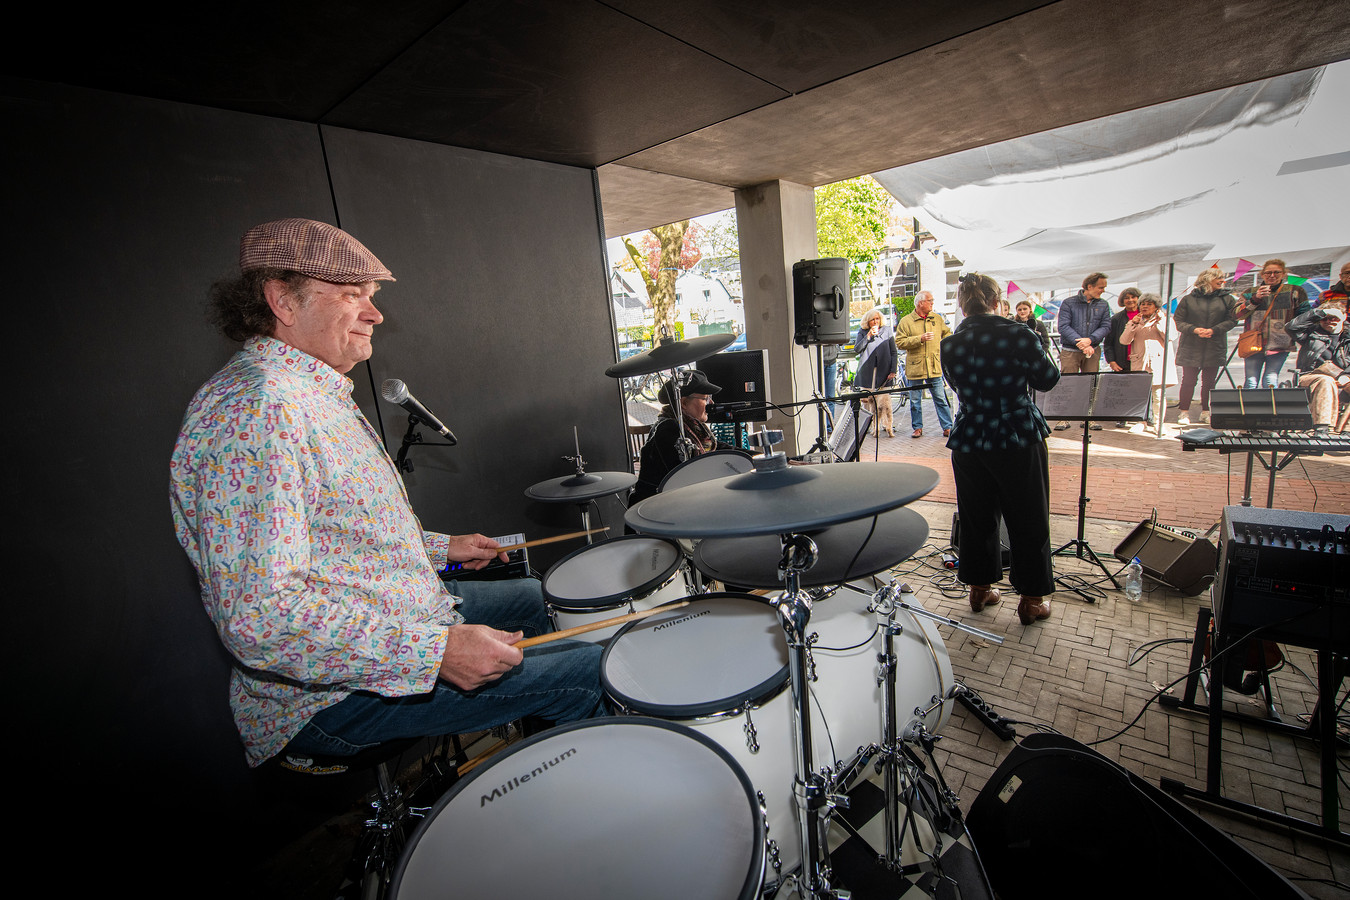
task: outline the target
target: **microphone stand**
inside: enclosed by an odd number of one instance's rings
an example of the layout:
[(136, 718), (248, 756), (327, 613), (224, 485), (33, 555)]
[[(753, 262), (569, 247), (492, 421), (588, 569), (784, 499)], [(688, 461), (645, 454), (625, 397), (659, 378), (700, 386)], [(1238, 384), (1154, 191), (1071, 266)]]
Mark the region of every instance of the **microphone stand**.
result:
[(889, 403), (889, 396), (896, 393), (906, 393), (922, 389), (904, 385), (890, 388), (867, 389), (855, 388), (852, 392), (832, 398), (817, 398), (780, 404), (767, 402), (761, 403), (747, 403), (745, 407), (728, 411), (732, 421), (748, 421), (744, 416), (772, 409), (785, 411), (813, 405), (820, 406), (830, 403), (849, 403), (853, 414), (854, 445), (859, 451), (859, 457), (857, 461), (861, 461), (861, 450), (859, 446), (861, 438), (858, 412), (861, 400), (876, 397), (886, 397)]
[(403, 437), (401, 445), (395, 460), (395, 468), (401, 472), (412, 472), (414, 468), (412, 461), (407, 458), (409, 448), (415, 444), (423, 444), (427, 446), (457, 446), (457, 439), (438, 443), (427, 443), (417, 429), (419, 425), (427, 424), (420, 417), (413, 413), (408, 414), (408, 428)]

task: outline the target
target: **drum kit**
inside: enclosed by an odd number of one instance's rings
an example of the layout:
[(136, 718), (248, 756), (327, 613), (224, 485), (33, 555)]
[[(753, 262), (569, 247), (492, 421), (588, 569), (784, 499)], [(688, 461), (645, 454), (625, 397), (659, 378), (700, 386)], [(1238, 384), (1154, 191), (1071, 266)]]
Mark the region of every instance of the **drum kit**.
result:
[[(848, 896), (830, 867), (829, 829), (848, 802), (848, 792), (871, 768), (885, 777), (885, 847), (875, 855), (886, 869), (901, 871), (907, 816), (899, 807), (921, 792), (905, 788), (928, 774), (919, 751), (931, 761), (934, 734), (946, 721), (958, 689), (936, 621), (999, 643), (1001, 638), (924, 610), (905, 586), (858, 583), (911, 557), (927, 538), (926, 521), (903, 506), (931, 491), (939, 478), (932, 469), (903, 463), (791, 467), (770, 433), (759, 432), (760, 457), (707, 454), (671, 472), (663, 491), (629, 508), (624, 520), (639, 533), (590, 544), (554, 564), (542, 585), (558, 626), (594, 625), (624, 611), (646, 610), (645, 618), (582, 635), (606, 643), (600, 677), (615, 715), (557, 728), (528, 739), (464, 778), (436, 806), (410, 841), (392, 886), (399, 897), (463, 896), (754, 897), (792, 893), (811, 900)], [(937, 815), (960, 820), (956, 799), (938, 777), (928, 795)], [(711, 579), (774, 593), (706, 592), (685, 573), (693, 566)], [(635, 356), (611, 368), (608, 374), (639, 374)], [(681, 357), (662, 345), (648, 352), (666, 365)]]

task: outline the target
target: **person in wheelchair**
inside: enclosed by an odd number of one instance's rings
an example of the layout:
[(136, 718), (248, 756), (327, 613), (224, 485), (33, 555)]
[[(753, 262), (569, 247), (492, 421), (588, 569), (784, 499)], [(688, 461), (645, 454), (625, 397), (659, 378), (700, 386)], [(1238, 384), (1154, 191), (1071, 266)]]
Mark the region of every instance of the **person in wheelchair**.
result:
[(1345, 328), (1347, 313), (1345, 306), (1327, 305), (1310, 310), (1287, 323), (1286, 331), (1300, 347), (1297, 359), (1298, 384), (1308, 391), (1313, 421), (1317, 434), (1344, 433), (1350, 425), (1350, 370), (1350, 339)]

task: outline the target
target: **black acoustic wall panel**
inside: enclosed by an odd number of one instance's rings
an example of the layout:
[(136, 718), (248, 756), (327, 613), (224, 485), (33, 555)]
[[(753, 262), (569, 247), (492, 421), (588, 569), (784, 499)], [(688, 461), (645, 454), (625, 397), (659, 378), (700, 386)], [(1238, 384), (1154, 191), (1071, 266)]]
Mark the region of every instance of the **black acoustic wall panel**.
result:
[[(526, 533), (530, 538), (581, 527), (576, 506), (547, 506), (526, 500), (522, 492), (533, 483), (571, 473), (575, 426), (589, 470), (627, 471), (622, 405), (616, 380), (603, 375), (614, 356), (603, 249), (596, 217), (591, 171), (326, 127), (324, 133), (341, 223), (371, 248), (399, 279), (378, 293), (385, 321), (376, 329), (371, 367), (376, 393), (385, 378), (398, 378), (457, 434), (458, 446), (412, 448), (413, 472), (404, 476), (413, 505), (426, 528), (447, 532)], [(406, 412), (381, 400), (376, 409), (369, 378), (356, 369), (358, 400), (374, 423), (379, 415), (391, 454), (396, 453), (407, 425)], [(531, 562), (540, 571), (581, 544), (563, 543), (532, 549)], [(611, 498), (600, 503), (599, 518), (622, 534), (621, 507)]]
[[(236, 349), (207, 325), (204, 300), (210, 283), (236, 267), (238, 236), (249, 224), (286, 214), (331, 218), (332, 208), (317, 128), (292, 122), (20, 81), (0, 81), (0, 101), (9, 137), (0, 143), (8, 282), (14, 315), (8, 380), (5, 503), (14, 518), (4, 540), (8, 588), (5, 660), (17, 712), (9, 745), (35, 775), (16, 786), (38, 790), (43, 800), (24, 808), (51, 811), (63, 820), (34, 834), (63, 833), (71, 810), (81, 810), (92, 858), (69, 876), (98, 878), (99, 854), (114, 858), (136, 834), (155, 833), (166, 841), (162, 853), (203, 854), (210, 825), (244, 811), (257, 799), (226, 704), (227, 658), (201, 606), (194, 575), (173, 534), (168, 499), (168, 461), (184, 409), (195, 389)], [(208, 830), (192, 837), (191, 821)]]
[[(247, 766), (226, 703), (228, 660), (201, 606), (195, 577), (173, 534), (168, 501), (168, 460), (184, 409), (194, 390), (238, 348), (211, 329), (204, 308), (208, 285), (235, 272), (238, 236), (249, 226), (276, 217), (305, 216), (345, 225), (372, 246), (400, 277), (381, 294), (389, 320), (376, 337), (376, 377), (400, 376), (458, 431), (460, 448), (415, 452), (409, 491), (426, 527), (544, 534), (577, 528), (576, 508), (539, 508), (522, 497), (527, 484), (567, 471), (574, 421), (592, 469), (624, 469), (625, 442), (617, 384), (602, 374), (614, 356), (591, 172), (242, 114), (0, 78), (0, 102), (10, 137), (0, 145), (12, 320), (4, 498), (12, 519), (3, 543), (9, 582), (4, 654), (12, 691), (11, 770), (41, 772), (19, 781), (20, 806), (40, 813), (34, 835), (57, 837), (79, 822), (82, 865), (61, 875), (67, 887), (104, 880), (153, 842), (152, 864), (138, 890), (155, 896), (173, 871), (197, 871), (193, 889), (208, 896), (270, 895), (248, 868), (298, 836), (307, 814)], [(401, 410), (384, 405), (384, 425), (395, 447), (407, 420)], [(356, 369), (357, 397), (369, 415), (375, 412), (369, 376)], [(248, 854), (235, 853), (242, 833), (250, 834)]]

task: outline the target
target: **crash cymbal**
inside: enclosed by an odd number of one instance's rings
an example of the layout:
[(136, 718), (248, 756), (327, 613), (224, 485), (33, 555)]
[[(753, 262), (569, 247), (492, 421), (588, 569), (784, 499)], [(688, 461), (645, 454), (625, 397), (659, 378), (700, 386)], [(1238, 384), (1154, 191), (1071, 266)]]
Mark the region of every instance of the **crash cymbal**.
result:
[(791, 533), (821, 528), (902, 506), (929, 493), (938, 483), (938, 474), (929, 467), (905, 463), (877, 462), (833, 465), (765, 467), (747, 473), (691, 485), (645, 499), (628, 511), (624, 521), (638, 532), (667, 537), (709, 538)]
[(602, 472), (576, 474), (539, 482), (524, 490), (527, 498), (542, 502), (559, 503), (579, 503), (632, 488), (637, 479), (634, 474), (626, 472)]
[(665, 339), (653, 347), (612, 365), (605, 370), (605, 374), (614, 378), (640, 376), (685, 366), (717, 353), (735, 341), (736, 336), (730, 333), (700, 336), (687, 340)]
[[(887, 570), (912, 556), (926, 542), (929, 531), (925, 518), (913, 510), (897, 508), (879, 514), (804, 533), (816, 544), (819, 552), (816, 564), (801, 575), (802, 587), (834, 585)], [(708, 577), (725, 583), (757, 588), (777, 588), (783, 585), (777, 571), (781, 555), (780, 539), (776, 534), (749, 537), (710, 538), (700, 542), (693, 555), (694, 565)]]

